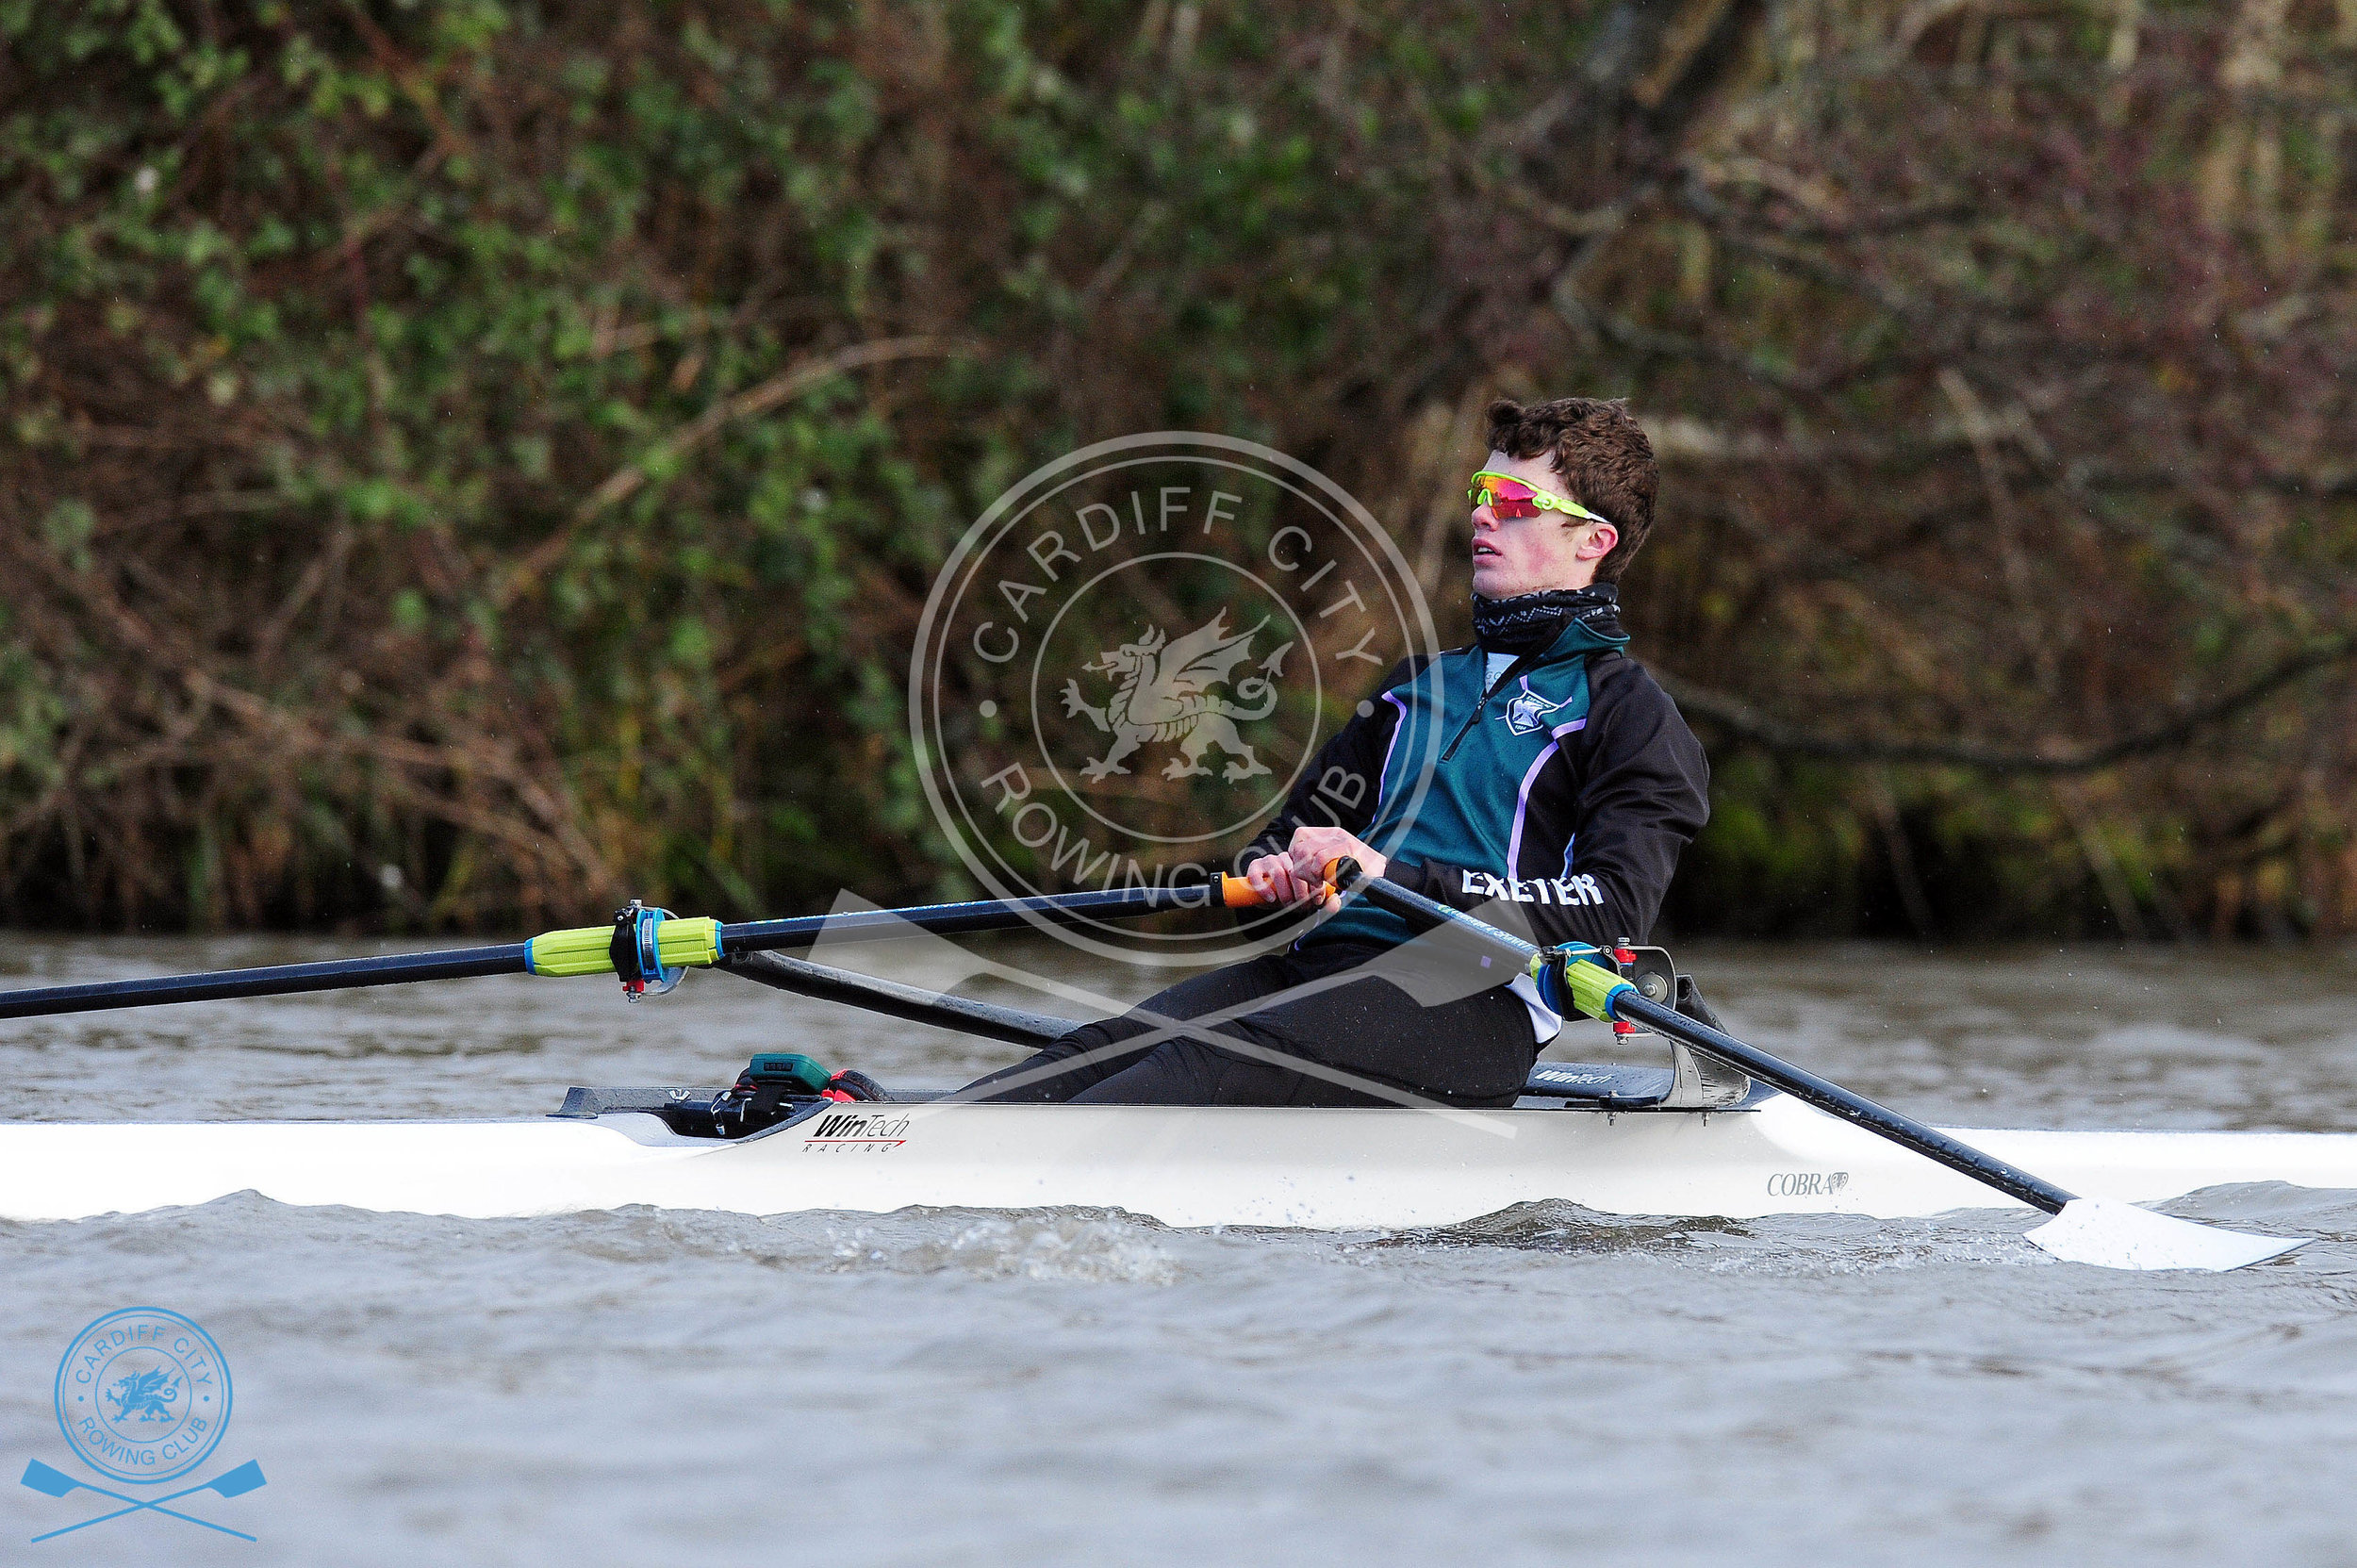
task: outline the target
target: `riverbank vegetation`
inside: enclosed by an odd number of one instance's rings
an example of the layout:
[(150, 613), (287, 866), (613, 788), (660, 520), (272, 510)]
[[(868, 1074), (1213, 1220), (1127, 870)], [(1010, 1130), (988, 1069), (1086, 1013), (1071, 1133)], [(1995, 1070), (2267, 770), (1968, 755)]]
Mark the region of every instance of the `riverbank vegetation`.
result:
[(1626, 585), (1632, 628), (1714, 753), (1715, 817), (1673, 895), (1676, 929), (1756, 933), (2345, 934), (2357, 927), (2357, 419), (2352, 418), (2357, 7), (2349, 0), (1592, 0), (1564, 5), (898, 0), (511, 1), (4, 0), (0, 48), (0, 918), (95, 927), (518, 928), (575, 920), (630, 892), (723, 916), (788, 912), (850, 885), (875, 897), (957, 889), (912, 769), (901, 691), (915, 617), (948, 547), (1011, 479), (1091, 439), (1174, 426), (1254, 437), (1320, 468), (1392, 526), (1455, 637), (1465, 633), (1462, 488), (1487, 398), (1581, 390), (1631, 398), (1666, 465), (1662, 522)]

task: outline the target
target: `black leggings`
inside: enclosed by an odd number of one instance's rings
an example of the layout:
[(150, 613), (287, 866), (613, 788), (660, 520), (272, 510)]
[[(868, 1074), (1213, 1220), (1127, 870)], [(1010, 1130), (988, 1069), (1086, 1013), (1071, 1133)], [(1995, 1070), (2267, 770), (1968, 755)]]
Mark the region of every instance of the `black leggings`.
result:
[(1394, 1106), (1418, 1100), (1477, 1108), (1510, 1107), (1539, 1052), (1527, 1010), (1520, 999), (1499, 987), (1426, 1008), (1386, 979), (1350, 980), (1207, 1026), (1236, 1048), (1170, 1034), (1165, 1019), (1194, 1019), (1349, 972), (1383, 949), (1335, 942), (1267, 955), (1174, 984), (1122, 1016), (1081, 1025), (1020, 1064), (977, 1080), (962, 1096), (998, 1102), (1256, 1106)]

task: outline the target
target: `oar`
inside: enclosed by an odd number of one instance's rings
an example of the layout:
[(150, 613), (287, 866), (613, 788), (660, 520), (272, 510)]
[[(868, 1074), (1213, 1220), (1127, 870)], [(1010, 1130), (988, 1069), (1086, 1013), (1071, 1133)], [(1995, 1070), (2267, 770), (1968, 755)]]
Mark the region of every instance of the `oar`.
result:
[(2083, 1197), (1972, 1147), (1644, 997), (1593, 950), (1551, 953), (1466, 914), (1379, 878), (1366, 876), (1346, 859), (1328, 871), (1335, 884), (1421, 927), (1451, 926), (1515, 958), (1518, 969), (1541, 980), (1553, 971), (1578, 1010), (1599, 1018), (1637, 1022), (1708, 1054), (1819, 1109), (1922, 1155), (2056, 1218), (2026, 1233), (2033, 1243), (2060, 1259), (2126, 1269), (2232, 1269), (2283, 1255), (2305, 1244), (2303, 1240), (2251, 1235), (2174, 1218), (2117, 1200)]
[(918, 930), (947, 934), (1108, 918), (1128, 918), (1220, 904), (1242, 907), (1260, 901), (1240, 879), (1217, 875), (1204, 884), (1140, 886), (1011, 900), (993, 900), (727, 924), (709, 918), (677, 918), (656, 910), (625, 910), (612, 925), (549, 932), (527, 941), (482, 947), (0, 992), (0, 1019), (218, 999), (275, 996), (505, 974), (561, 976), (618, 973), (618, 961), (632, 967), (627, 979), (641, 983), (734, 955), (808, 944), (823, 934), (832, 940), (879, 940)]
[(1056, 1040), (1075, 1027), (1079, 1020), (1022, 1011), (927, 990), (895, 982), (766, 952), (724, 956), (715, 966), (783, 991), (842, 1003), (904, 1020), (929, 1024), (1004, 1043), (1036, 1048)]
[[(1061, 1038), (1084, 1020), (985, 1003), (887, 979), (766, 951), (741, 951), (735, 943), (713, 966), (782, 991), (846, 1004), (890, 1016), (1019, 1046), (1040, 1047)], [(820, 941), (830, 943), (847, 936), (854, 942), (892, 934), (888, 926), (906, 911), (858, 910), (828, 916)], [(1221, 904), (1237, 909), (1263, 907), (1270, 903), (1242, 879), (1222, 874), (1215, 880)], [(957, 966), (968, 972), (984, 965), (967, 960)]]
[(145, 1509), (252, 1542), (256, 1537), (161, 1506), (209, 1490), (227, 1499), (240, 1495), (267, 1484), (257, 1461), (250, 1461), (208, 1482), (156, 1499), (141, 1500), (79, 1480), (34, 1459), (22, 1478), (22, 1485), (61, 1499), (76, 1489), (87, 1490), (131, 1506), (31, 1538), (33, 1544)]

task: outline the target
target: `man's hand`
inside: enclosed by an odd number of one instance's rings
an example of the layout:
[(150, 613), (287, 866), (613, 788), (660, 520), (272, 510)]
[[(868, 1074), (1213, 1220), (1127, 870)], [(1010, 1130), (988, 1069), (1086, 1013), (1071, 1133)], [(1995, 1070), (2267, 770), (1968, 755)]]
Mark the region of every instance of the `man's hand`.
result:
[(1295, 831), (1285, 854), (1260, 857), (1245, 869), (1245, 882), (1265, 899), (1277, 903), (1306, 902), (1325, 897), (1328, 912), (1339, 908), (1339, 899), (1327, 896), (1325, 867), (1343, 857), (1354, 859), (1367, 875), (1383, 876), (1388, 868), (1388, 860), (1348, 832), (1333, 827), (1305, 826)]

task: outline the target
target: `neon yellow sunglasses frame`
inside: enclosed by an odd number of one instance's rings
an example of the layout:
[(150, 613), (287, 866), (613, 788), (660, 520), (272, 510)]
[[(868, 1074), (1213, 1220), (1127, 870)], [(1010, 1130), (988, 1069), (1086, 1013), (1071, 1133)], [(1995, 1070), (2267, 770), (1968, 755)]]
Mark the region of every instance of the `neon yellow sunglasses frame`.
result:
[(1468, 493), (1469, 503), (1475, 507), (1494, 503), (1497, 497), (1484, 480), (1502, 480), (1529, 491), (1528, 503), (1540, 510), (1556, 511), (1576, 519), (1616, 526), (1607, 519), (1592, 512), (1574, 501), (1541, 489), (1512, 475), (1493, 470), (1480, 470), (1473, 475)]

